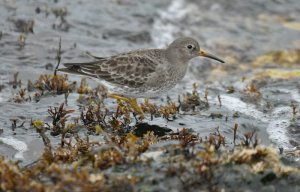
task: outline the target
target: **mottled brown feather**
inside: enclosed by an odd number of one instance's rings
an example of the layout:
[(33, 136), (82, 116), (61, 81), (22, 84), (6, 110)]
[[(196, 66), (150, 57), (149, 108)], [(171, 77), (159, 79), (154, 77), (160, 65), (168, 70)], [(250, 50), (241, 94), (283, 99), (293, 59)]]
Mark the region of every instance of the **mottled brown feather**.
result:
[[(108, 82), (108, 84), (103, 83), (109, 87), (110, 91), (129, 97), (151, 97), (161, 95), (175, 86), (184, 76), (187, 70), (189, 61), (194, 58), (199, 56), (204, 56), (223, 62), (223, 61), (210, 54), (200, 51), (200, 47), (198, 43), (195, 39), (188, 37), (182, 37), (175, 40), (165, 49), (153, 49), (137, 50), (105, 58), (89, 55), (97, 61), (86, 63), (73, 63), (65, 64), (66, 68), (58, 69), (61, 71), (94, 77)], [(110, 87), (109, 83), (114, 85)]]
[(101, 58), (103, 59), (97, 61), (86, 63), (68, 63), (64, 64), (70, 72), (75, 72), (78, 74), (99, 78), (105, 80), (110, 83), (118, 85), (126, 86), (135, 88), (143, 86), (148, 79), (151, 74), (155, 72), (155, 69), (158, 63), (155, 63), (152, 59), (141, 56), (136, 55), (132, 55), (129, 57), (126, 55), (121, 55), (105, 58)]

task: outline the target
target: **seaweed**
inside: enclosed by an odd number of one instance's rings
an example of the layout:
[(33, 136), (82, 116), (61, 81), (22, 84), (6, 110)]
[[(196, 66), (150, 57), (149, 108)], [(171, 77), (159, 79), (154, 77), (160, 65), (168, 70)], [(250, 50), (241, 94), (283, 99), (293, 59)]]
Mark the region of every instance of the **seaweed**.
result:
[(20, 35), (19, 36), (17, 41), (20, 49), (23, 49), (25, 47), (26, 43), (26, 36), (22, 34)]
[(51, 105), (48, 109), (48, 112), (52, 119), (52, 122), (51, 135), (55, 136), (61, 134), (63, 130), (65, 127), (66, 121), (69, 116), (68, 114), (72, 113), (75, 111), (73, 110), (66, 110), (64, 107), (64, 103), (63, 103), (58, 107), (56, 107), (52, 108)]
[(208, 98), (208, 88), (205, 89), (204, 97), (204, 101), (200, 99), (200, 96), (198, 92), (197, 91), (197, 85), (198, 84), (194, 83), (192, 93), (187, 92), (187, 93), (183, 95), (183, 101), (180, 101), (180, 98), (179, 100), (180, 106), (179, 106), (181, 110), (186, 112), (191, 110), (194, 112), (197, 110), (195, 109), (203, 110), (208, 108), (209, 107)]
[(296, 103), (295, 102), (291, 102), (291, 105), (290, 105), (292, 109), (292, 119), (295, 120), (296, 118), (297, 112), (298, 114), (297, 107), (298, 107)]
[(8, 84), (12, 85), (12, 86), (15, 90), (19, 85), (19, 88), (22, 84), (21, 80), (18, 80), (18, 78), (19, 72), (17, 72), (13, 74), (13, 79), (11, 82), (10, 80)]
[[(47, 136), (44, 122), (40, 120), (36, 120), (31, 123), (40, 135), (44, 142), (45, 150), (40, 159), (33, 164), (22, 168), (18, 164), (8, 161), (1, 157), (0, 160), (0, 186), (1, 190), (24, 191), (79, 190), (100, 190), (107, 191), (116, 190), (118, 191), (138, 189), (146, 183), (151, 184), (151, 180), (146, 179), (147, 172), (136, 174), (134, 170), (147, 170), (151, 172), (155, 171), (155, 165), (148, 160), (141, 157), (145, 153), (153, 146), (167, 140), (179, 141), (178, 145), (168, 145), (165, 152), (161, 153), (162, 162), (159, 164), (165, 168), (156, 170), (163, 175), (165, 181), (172, 181), (173, 178), (178, 178), (182, 185), (187, 189), (196, 189), (219, 190), (218, 181), (218, 169), (227, 167), (233, 164), (237, 166), (242, 165), (246, 166), (254, 173), (258, 174), (266, 170), (272, 169), (272, 179), (268, 176), (262, 177), (262, 182), (267, 184), (269, 180), (282, 179), (286, 175), (300, 173), (297, 169), (288, 166), (282, 165), (279, 157), (273, 148), (260, 146), (254, 142), (256, 133), (246, 133), (243, 141), (233, 151), (221, 150), (221, 146), (225, 144), (225, 139), (218, 130), (213, 134), (211, 134), (208, 140), (203, 140), (197, 135), (184, 128), (179, 131), (171, 133), (162, 137), (158, 137), (152, 132), (147, 132), (141, 138), (129, 133), (122, 135), (113, 132), (109, 133), (98, 125), (94, 128), (103, 136), (105, 142), (91, 141), (87, 135), (84, 139), (77, 133), (73, 132), (69, 138), (63, 138), (63, 145), (53, 146)], [(61, 104), (59, 113), (66, 112)], [(112, 170), (124, 169), (128, 171), (114, 171)], [(234, 128), (237, 129), (237, 123)]]

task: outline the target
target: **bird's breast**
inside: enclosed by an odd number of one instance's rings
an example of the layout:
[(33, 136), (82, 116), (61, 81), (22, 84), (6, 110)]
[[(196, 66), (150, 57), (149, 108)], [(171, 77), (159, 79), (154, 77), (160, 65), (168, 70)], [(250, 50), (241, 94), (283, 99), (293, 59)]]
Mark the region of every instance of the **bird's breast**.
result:
[(169, 67), (170, 68), (166, 71), (168, 71), (168, 75), (169, 79), (173, 80), (174, 81), (179, 81), (183, 79), (187, 71), (187, 65), (179, 64), (176, 65), (173, 65)]

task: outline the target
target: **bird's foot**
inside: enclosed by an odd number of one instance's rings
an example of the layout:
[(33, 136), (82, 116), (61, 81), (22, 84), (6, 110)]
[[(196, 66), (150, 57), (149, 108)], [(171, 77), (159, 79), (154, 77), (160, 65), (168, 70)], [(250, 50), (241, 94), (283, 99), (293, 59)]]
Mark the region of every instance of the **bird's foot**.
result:
[(134, 113), (138, 114), (140, 117), (140, 119), (144, 119), (144, 113), (141, 107), (138, 105), (137, 100), (136, 98), (129, 98), (119, 95), (115, 94), (111, 94), (109, 95), (108, 96), (108, 97), (123, 101), (129, 106), (130, 106)]

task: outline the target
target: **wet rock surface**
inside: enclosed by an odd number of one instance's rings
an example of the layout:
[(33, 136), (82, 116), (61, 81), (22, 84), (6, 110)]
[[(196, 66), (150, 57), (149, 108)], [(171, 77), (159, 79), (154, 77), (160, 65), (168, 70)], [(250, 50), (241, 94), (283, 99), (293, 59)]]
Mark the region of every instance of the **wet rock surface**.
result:
[[(200, 189), (209, 191), (225, 189), (229, 191), (242, 191), (247, 188), (251, 191), (299, 191), (299, 180), (300, 136), (299, 132), (300, 74), (300, 19), (300, 4), (297, 0), (263, 1), (258, 0), (244, 1), (239, 0), (227, 1), (222, 0), (208, 1), (183, 0), (153, 1), (86, 1), (42, 1), (0, 1), (0, 61), (0, 154), (6, 159), (19, 160), (21, 166), (29, 165), (38, 166), (36, 162), (40, 159), (46, 160), (45, 167), (52, 165), (49, 171), (36, 183), (53, 182), (50, 176), (67, 157), (74, 163), (89, 162), (90, 158), (76, 159), (58, 150), (57, 155), (50, 160), (46, 158), (44, 149), (48, 150), (46, 135), (54, 150), (59, 146), (72, 146), (64, 142), (62, 138), (73, 138), (77, 151), (99, 155), (104, 161), (91, 161), (105, 171), (105, 175), (89, 176), (95, 185), (104, 181), (110, 183), (110, 188), (100, 188), (104, 190), (122, 188), (126, 191), (140, 190), (159, 191), (176, 191)], [(75, 75), (51, 77), (56, 66), (59, 40), (61, 37), (61, 63), (87, 61), (92, 60), (85, 52), (100, 56), (107, 56), (120, 52), (143, 48), (163, 47), (179, 36), (191, 36), (199, 40), (201, 48), (207, 50), (224, 59), (227, 64), (219, 65), (209, 60), (196, 58), (191, 63), (187, 75), (179, 85), (167, 93), (149, 101), (138, 100), (143, 106), (146, 116), (141, 122), (126, 106), (111, 99), (105, 99), (107, 92), (95, 79), (88, 79), (83, 83), (80, 77)], [(231, 153), (234, 146), (249, 140), (252, 148), (255, 143), (255, 136), (262, 146), (273, 145), (284, 159), (276, 163), (294, 167), (296, 171), (285, 175), (273, 168), (267, 167), (261, 172), (251, 171), (248, 164), (229, 163), (210, 161), (197, 155), (191, 149), (205, 150), (204, 141), (218, 148), (216, 155), (225, 143), (225, 153)], [(53, 122), (53, 115), (49, 114), (49, 107), (58, 109), (64, 103), (62, 112), (66, 114)], [(85, 140), (87, 136), (91, 142), (100, 142), (100, 149), (86, 149)], [(146, 158), (154, 159), (153, 163), (128, 161), (129, 158), (139, 159), (144, 153)], [(0, 165), (4, 167), (15, 166), (1, 159)], [(63, 184), (69, 179), (59, 177)], [(147, 142), (141, 140), (146, 132)], [(203, 167), (214, 170), (206, 173)], [(107, 150), (112, 146), (116, 151)], [(107, 157), (115, 157), (112, 162)], [(180, 147), (173, 149), (178, 143)], [(84, 183), (84, 178), (78, 179)], [(88, 173), (94, 172), (91, 168)], [(2, 177), (5, 173), (0, 171)], [(70, 177), (75, 178), (70, 172)], [(136, 133), (137, 137), (130, 133)], [(121, 179), (117, 176), (121, 173)]]

